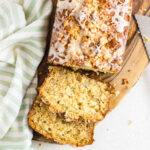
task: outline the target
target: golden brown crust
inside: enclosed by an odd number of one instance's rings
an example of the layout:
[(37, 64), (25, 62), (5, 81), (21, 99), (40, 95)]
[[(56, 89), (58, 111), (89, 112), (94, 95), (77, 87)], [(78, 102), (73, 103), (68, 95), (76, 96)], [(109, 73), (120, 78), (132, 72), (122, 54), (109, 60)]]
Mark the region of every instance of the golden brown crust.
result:
[[(101, 106), (98, 107), (103, 107), (104, 111), (102, 113), (100, 108), (97, 114), (96, 112), (95, 115), (89, 115), (89, 113), (84, 112), (82, 116), (82, 114), (78, 114), (72, 112), (74, 111), (68, 111), (68, 109), (64, 109), (64, 110), (60, 108), (61, 109), (57, 108), (61, 105), (53, 104), (52, 100), (53, 102), (55, 95), (49, 99), (48, 96), (49, 93), (45, 91), (49, 91), (50, 90), (51, 92), (50, 94), (52, 94), (53, 90), (52, 92), (51, 90), (53, 89), (46, 88), (50, 81), (48, 81), (50, 77), (51, 78), (55, 80), (58, 80), (58, 82), (65, 82), (67, 81), (62, 81), (58, 79), (55, 79), (54, 72), (59, 72), (61, 67), (50, 67), (50, 72), (48, 75), (48, 76), (43, 83), (39, 91), (39, 94), (44, 102), (49, 106), (51, 111), (55, 113), (59, 113), (65, 116), (65, 118), (68, 118), (72, 120), (73, 121), (83, 120), (84, 121), (95, 122), (103, 120), (109, 110), (109, 107), (112, 96), (115, 94), (115, 90), (114, 89), (111, 85), (104, 83), (101, 82), (101, 86), (92, 86), (92, 88), (100, 88), (99, 91), (100, 92), (104, 91), (103, 92), (105, 93), (99, 94), (108, 98), (105, 98), (105, 103), (102, 102)], [(87, 80), (85, 81), (92, 80), (93, 80), (84, 75), (79, 74), (81, 73), (76, 72), (72, 74), (78, 77), (78, 76), (84, 79), (86, 78)], [(69, 103), (71, 99), (69, 99), (65, 102), (68, 104), (68, 108), (72, 107), (71, 106)], [(62, 71), (65, 70), (67, 70), (67, 73), (70, 72), (72, 73), (73, 72), (69, 70), (69, 72), (67, 69), (63, 68)], [(100, 83), (99, 81), (94, 81), (96, 85), (99, 83)], [(97, 103), (101, 103), (101, 97), (99, 97), (99, 102)], [(104, 88), (103, 90), (102, 85), (103, 86), (106, 86), (106, 89)], [(85, 103), (92, 103), (92, 101), (88, 100), (90, 101)], [(73, 85), (74, 88), (76, 83), (76, 81)], [(107, 90), (108, 93), (106, 95), (105, 92), (107, 91), (104, 90)], [(78, 93), (73, 93), (78, 95), (76, 96), (79, 97)], [(78, 97), (77, 101), (81, 100)], [(77, 100), (75, 99), (73, 99), (73, 102)], [(84, 93), (80, 93), (83, 95), (84, 95)], [(77, 109), (76, 111), (81, 111)], [(59, 96), (59, 91), (57, 91), (58, 93)], [(72, 78), (69, 80), (73, 80)], [(81, 85), (83, 84), (85, 83), (81, 83)], [(60, 86), (61, 89), (61, 85), (57, 85)], [(86, 85), (90, 86), (89, 84)], [(49, 85), (52, 86), (54, 85)], [(97, 92), (96, 95), (98, 94)], [(95, 104), (98, 105), (100, 104)], [(101, 90), (102, 87), (102, 91)], [(66, 100), (65, 98), (64, 100)], [(65, 76), (64, 77), (65, 79)], [(66, 88), (66, 85), (65, 86)], [(80, 88), (80, 85), (79, 86)], [(61, 98), (60, 99), (61, 101)], [(84, 106), (84, 103), (83, 104)], [(72, 113), (69, 113), (70, 112)]]
[(51, 63), (56, 64), (60, 64), (64, 66), (86, 69), (95, 71), (110, 72), (117, 73), (121, 68), (123, 62), (123, 58), (125, 50), (130, 19), (131, 19), (132, 5), (132, 0), (96, 0), (62, 0), (57, 2), (57, 7), (55, 21), (52, 34), (51, 43), (48, 60)]
[[(54, 139), (55, 141), (60, 143), (61, 144), (70, 144), (76, 146), (83, 146), (87, 145), (92, 144), (94, 140), (93, 138), (94, 132), (94, 128), (95, 124), (88, 124), (89, 127), (90, 125), (89, 129), (91, 133), (90, 134), (90, 138), (91, 138), (88, 143), (86, 143), (82, 142), (84, 143), (79, 142), (81, 143), (76, 142), (76, 143), (70, 140), (61, 140), (56, 133), (56, 136), (54, 132), (51, 133), (51, 134), (47, 132), (45, 131), (47, 130), (42, 129), (42, 128), (39, 123), (39, 121), (43, 120), (42, 119), (38, 121), (36, 120), (35, 113), (37, 113), (36, 110), (37, 107), (41, 107), (39, 106), (41, 102), (43, 105), (40, 106), (43, 107), (44, 104), (45, 108), (47, 108), (47, 107), (42, 101), (39, 103), (37, 105), (37, 99), (39, 99), (39, 97), (38, 95), (35, 99), (35, 100), (29, 113), (28, 114), (28, 122), (31, 127), (32, 128), (37, 132), (41, 134), (47, 138), (50, 139)], [(74, 126), (76, 126), (77, 123), (77, 127), (80, 127), (79, 124), (79, 122), (75, 122)], [(46, 110), (46, 112), (43, 113), (45, 113), (51, 112)], [(43, 112), (42, 112), (38, 112), (42, 114)], [(62, 125), (60, 124), (59, 124), (60, 126)], [(87, 128), (86, 131), (88, 128), (87, 126)], [(88, 132), (87, 135), (89, 134)], [(40, 119), (39, 117), (38, 119)], [(88, 136), (87, 138), (89, 138)], [(82, 125), (81, 127), (82, 128)]]
[(34, 125), (30, 119), (29, 119), (28, 123), (31, 128), (35, 131), (41, 134), (47, 138), (49, 139), (53, 139), (54, 141), (59, 143), (60, 144), (64, 145), (67, 144), (72, 145), (76, 147), (83, 147), (84, 146), (93, 144), (94, 140), (95, 141), (93, 137), (94, 135), (94, 126), (92, 129), (92, 138), (90, 142), (85, 144), (81, 144), (79, 145), (76, 143), (74, 143), (70, 141), (65, 141), (57, 139), (57, 136), (55, 139), (54, 137), (50, 135), (45, 132), (44, 132), (41, 130), (39, 130), (38, 125), (39, 124)]

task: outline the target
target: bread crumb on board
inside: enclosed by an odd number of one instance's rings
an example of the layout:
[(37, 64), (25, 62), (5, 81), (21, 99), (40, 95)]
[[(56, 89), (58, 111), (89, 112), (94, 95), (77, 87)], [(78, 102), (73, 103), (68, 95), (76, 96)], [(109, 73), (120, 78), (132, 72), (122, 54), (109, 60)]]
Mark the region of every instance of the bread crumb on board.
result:
[(43, 144), (39, 143), (39, 147), (43, 146), (41, 145)]
[(130, 82), (126, 79), (122, 79), (122, 85), (130, 84), (128, 83)]

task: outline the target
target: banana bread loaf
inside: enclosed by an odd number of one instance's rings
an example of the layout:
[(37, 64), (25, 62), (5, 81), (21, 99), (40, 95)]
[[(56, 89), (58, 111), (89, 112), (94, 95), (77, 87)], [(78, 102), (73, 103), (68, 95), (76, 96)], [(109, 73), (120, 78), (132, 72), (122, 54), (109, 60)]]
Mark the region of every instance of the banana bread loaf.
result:
[(97, 71), (106, 72), (110, 72), (114, 73), (118, 72), (121, 68), (124, 53), (127, 39), (128, 29), (130, 21), (132, 9), (132, 0), (59, 0), (57, 4), (56, 14), (55, 21), (52, 33), (51, 43), (48, 60), (50, 63), (73, 67), (78, 69), (80, 68)]

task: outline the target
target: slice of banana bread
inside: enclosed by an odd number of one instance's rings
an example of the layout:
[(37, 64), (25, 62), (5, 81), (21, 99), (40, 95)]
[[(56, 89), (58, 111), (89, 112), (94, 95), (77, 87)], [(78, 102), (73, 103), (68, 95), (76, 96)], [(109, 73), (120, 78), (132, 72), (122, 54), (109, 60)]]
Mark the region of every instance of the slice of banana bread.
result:
[(113, 95), (115, 90), (114, 89), (110, 84), (104, 83), (97, 81), (77, 72), (75, 72), (66, 68), (55, 66), (53, 66), (49, 67), (49, 72), (50, 72), (48, 76), (45, 80), (43, 84), (39, 89), (39, 93), (43, 101), (47, 104), (48, 104), (52, 112), (64, 114), (65, 117), (70, 119), (74, 121), (77, 120), (81, 119), (81, 120), (94, 122), (102, 120), (105, 116), (107, 112), (109, 109), (109, 105), (111, 100), (111, 96)]
[(48, 106), (42, 102), (39, 96), (37, 96), (31, 109), (28, 115), (28, 117), (29, 125), (36, 131), (48, 138), (53, 138), (53, 139), (61, 144), (70, 144), (76, 146), (82, 146), (90, 144), (92, 144), (94, 140), (93, 141), (94, 124), (92, 123), (83, 123), (82, 121), (74, 122), (68, 122), (61, 116), (55, 114), (51, 112)]

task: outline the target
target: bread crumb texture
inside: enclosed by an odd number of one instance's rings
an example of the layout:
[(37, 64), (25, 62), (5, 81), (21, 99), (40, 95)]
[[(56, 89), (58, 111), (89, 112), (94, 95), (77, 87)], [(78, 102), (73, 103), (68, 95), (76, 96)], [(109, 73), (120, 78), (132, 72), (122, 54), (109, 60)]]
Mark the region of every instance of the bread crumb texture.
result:
[(63, 117), (56, 114), (52, 113), (47, 105), (42, 102), (39, 96), (37, 96), (31, 109), (28, 115), (28, 117), (29, 125), (36, 131), (48, 138), (53, 138), (55, 141), (60, 143), (61, 144), (70, 144), (76, 146), (82, 146), (90, 144), (92, 144), (94, 140), (93, 141), (94, 124), (92, 123), (83, 123), (82, 121), (74, 122), (67, 122)]
[(39, 90), (39, 93), (42, 99), (45, 103), (49, 105), (50, 110), (54, 113), (60, 113), (64, 115), (65, 117), (70, 119), (74, 121), (77, 120), (81, 120), (85, 121), (94, 122), (102, 120), (105, 116), (108, 110), (109, 110), (109, 106), (111, 99), (115, 94), (115, 89), (109, 84), (98, 81), (97, 81), (77, 72), (75, 72), (66, 68), (56, 66), (52, 66), (50, 67), (49, 68), (49, 74), (42, 85)]

